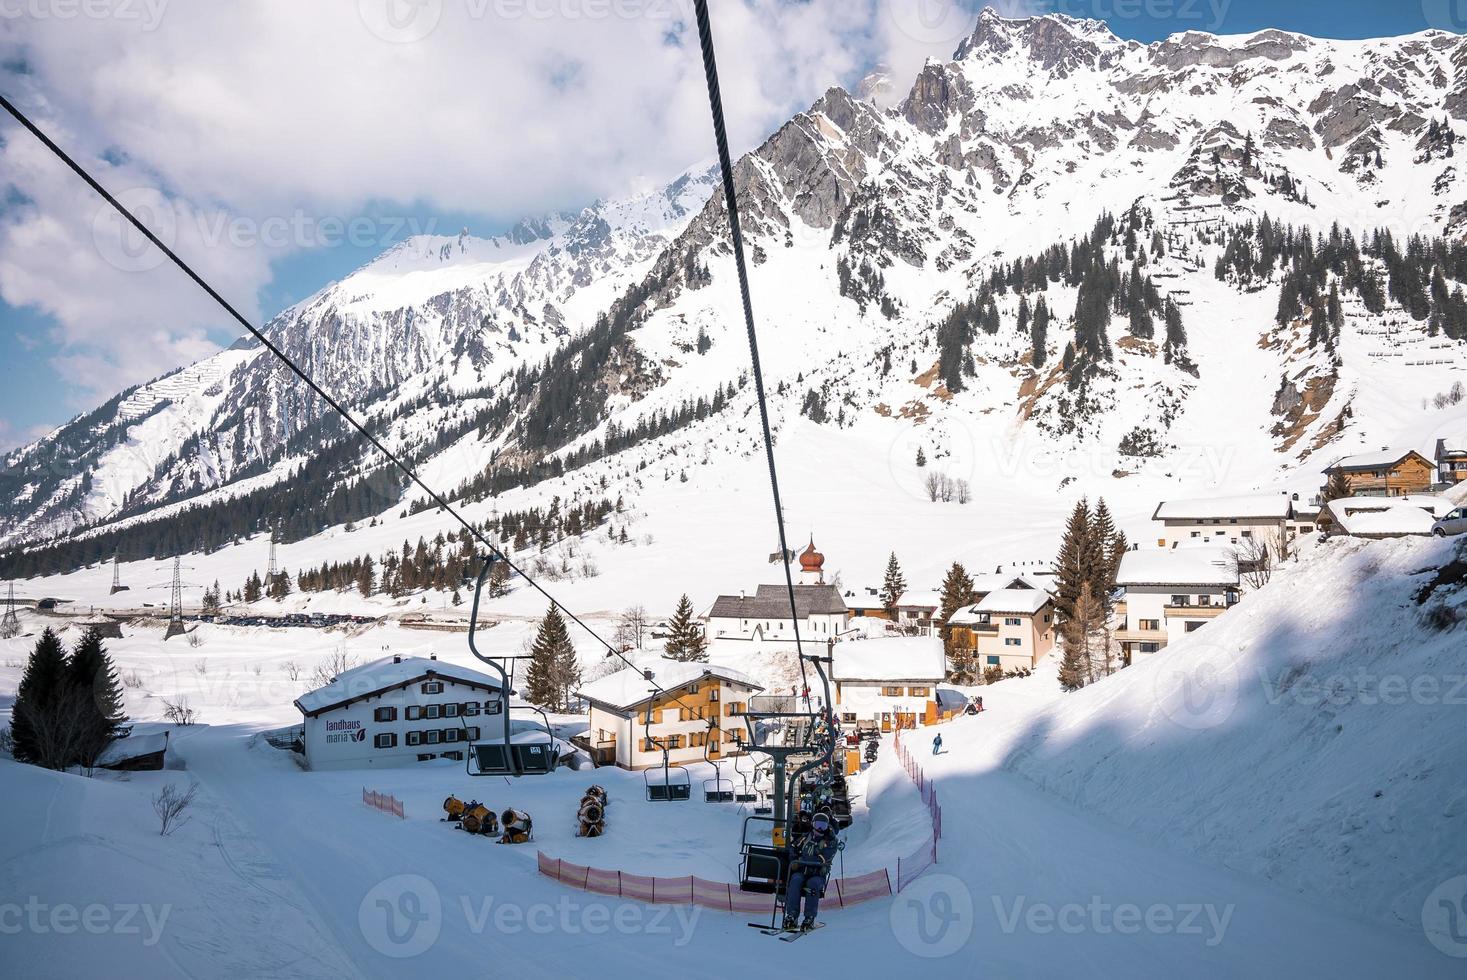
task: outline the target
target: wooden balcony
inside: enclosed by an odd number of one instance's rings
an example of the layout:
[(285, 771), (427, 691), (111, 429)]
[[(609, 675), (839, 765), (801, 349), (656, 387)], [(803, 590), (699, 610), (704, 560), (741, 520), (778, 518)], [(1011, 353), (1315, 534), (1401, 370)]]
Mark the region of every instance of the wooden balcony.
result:
[(1117, 642), (1126, 643), (1157, 643), (1164, 646), (1168, 639), (1168, 632), (1163, 629), (1122, 629), (1114, 632), (1114, 638)]
[(1164, 614), (1169, 618), (1213, 618), (1225, 612), (1229, 607), (1224, 605), (1214, 605), (1210, 606), (1198, 605), (1177, 606), (1167, 605), (1164, 609)]

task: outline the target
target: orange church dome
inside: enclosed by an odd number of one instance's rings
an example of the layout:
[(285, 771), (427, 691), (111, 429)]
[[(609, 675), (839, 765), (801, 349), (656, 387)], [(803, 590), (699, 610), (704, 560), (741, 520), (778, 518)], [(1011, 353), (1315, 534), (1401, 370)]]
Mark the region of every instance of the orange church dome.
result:
[(812, 538), (808, 547), (800, 556), (800, 564), (803, 572), (819, 572), (823, 569), (824, 555), (816, 550)]

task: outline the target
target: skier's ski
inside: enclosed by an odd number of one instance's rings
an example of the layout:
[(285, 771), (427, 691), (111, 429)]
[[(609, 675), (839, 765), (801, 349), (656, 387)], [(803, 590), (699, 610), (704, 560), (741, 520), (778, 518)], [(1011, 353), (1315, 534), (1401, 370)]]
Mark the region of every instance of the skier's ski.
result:
[(822, 922), (817, 922), (807, 928), (799, 929), (781, 936), (779, 941), (786, 942), (792, 942), (811, 932), (823, 928), (825, 924)]

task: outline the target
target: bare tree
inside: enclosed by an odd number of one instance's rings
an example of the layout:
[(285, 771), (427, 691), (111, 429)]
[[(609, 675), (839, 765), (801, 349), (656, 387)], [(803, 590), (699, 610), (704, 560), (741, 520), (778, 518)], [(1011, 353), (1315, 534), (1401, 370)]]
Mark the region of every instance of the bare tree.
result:
[(644, 607), (638, 604), (629, 607), (624, 610), (618, 622), (616, 636), (617, 641), (622, 648), (630, 647), (640, 651), (643, 647), (643, 638), (648, 625), (648, 616)]
[(197, 783), (191, 783), (187, 791), (180, 792), (176, 784), (170, 783), (151, 799), (154, 810), (160, 820), (160, 836), (168, 836), (188, 822), (189, 816), (185, 813), (195, 800), (198, 787)]
[(285, 662), (281, 668), (286, 672), (289, 678), (293, 682), (298, 681), (302, 672), (302, 666), (294, 660)]
[(311, 679), (311, 683), (317, 688), (329, 686), (338, 676), (356, 665), (356, 659), (349, 654), (344, 644), (336, 649), (327, 659), (317, 665)]
[(1233, 566), (1241, 582), (1251, 590), (1260, 588), (1270, 581), (1273, 569), (1273, 552), (1265, 541), (1259, 538), (1249, 537), (1233, 548), (1231, 554)]
[(172, 723), (184, 726), (193, 725), (197, 717), (197, 711), (190, 706), (187, 697), (181, 697), (175, 703), (164, 699), (165, 718)]
[(930, 471), (926, 476), (923, 484), (931, 502), (937, 502), (941, 496), (943, 478), (942, 474), (935, 471)]
[(957, 501), (960, 505), (965, 505), (971, 501), (971, 488), (967, 480), (960, 479), (955, 481), (955, 490)]

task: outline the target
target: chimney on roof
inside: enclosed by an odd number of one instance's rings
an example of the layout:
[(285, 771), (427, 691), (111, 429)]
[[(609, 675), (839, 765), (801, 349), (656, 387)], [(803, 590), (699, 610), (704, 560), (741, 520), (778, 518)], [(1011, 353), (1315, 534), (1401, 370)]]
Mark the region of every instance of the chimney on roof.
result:
[(654, 681), (654, 672), (649, 668), (644, 668), (643, 673), (644, 679), (649, 682)]
[(436, 661), (436, 652), (432, 652), (434, 653), (430, 653), (430, 658), (428, 659)]
[(400, 655), (393, 655), (393, 661), (396, 665), (401, 663), (401, 659)]

